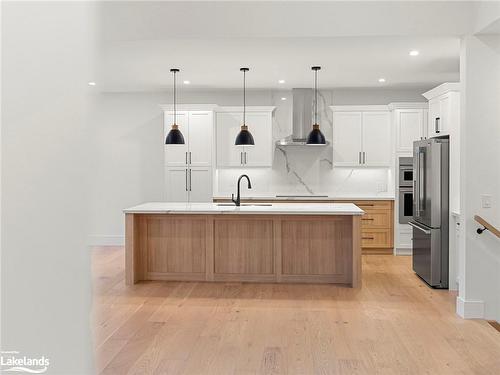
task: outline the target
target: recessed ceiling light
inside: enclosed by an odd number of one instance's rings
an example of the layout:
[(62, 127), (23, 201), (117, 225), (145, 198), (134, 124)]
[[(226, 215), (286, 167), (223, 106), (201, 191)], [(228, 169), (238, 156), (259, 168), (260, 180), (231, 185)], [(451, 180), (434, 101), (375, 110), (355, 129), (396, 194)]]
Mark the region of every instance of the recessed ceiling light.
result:
[(191, 82), (188, 80), (184, 80), (183, 83), (187, 85), (189, 85)]
[(410, 56), (417, 56), (419, 55), (419, 51), (417, 50), (411, 50), (409, 53)]
[(282, 102), (283, 101), (287, 100), (287, 98), (285, 97), (281, 97)]
[(378, 81), (379, 83), (383, 83), (387, 81), (386, 80), (385, 78), (379, 78)]
[(279, 80), (278, 81), (279, 84), (284, 84), (285, 82), (285, 80), (281, 79)]
[(91, 86), (95, 86), (96, 84), (97, 83), (92, 81), (87, 83), (89, 84), (87, 85)]

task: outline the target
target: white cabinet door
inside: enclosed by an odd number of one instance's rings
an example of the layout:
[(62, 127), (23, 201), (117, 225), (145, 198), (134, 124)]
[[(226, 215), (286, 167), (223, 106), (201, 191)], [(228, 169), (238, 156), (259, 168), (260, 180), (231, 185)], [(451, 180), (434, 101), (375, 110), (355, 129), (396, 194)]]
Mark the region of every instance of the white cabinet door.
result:
[[(164, 145), (165, 149), (165, 165), (170, 166), (182, 166), (187, 164), (188, 150), (188, 144), (189, 140), (188, 135), (188, 112), (182, 111), (177, 113), (176, 122), (185, 139), (185, 144), (181, 145)], [(165, 112), (164, 117), (164, 142), (167, 135), (170, 130), (173, 123), (173, 112)]]
[(391, 139), (391, 130), (390, 111), (375, 111), (371, 112), (367, 111), (362, 113), (362, 148), (363, 152), (362, 161), (365, 166), (391, 166), (391, 154), (393, 149)]
[(438, 136), (443, 135), (448, 135), (450, 130), (450, 119), (451, 101), (451, 97), (449, 93), (439, 97), (440, 119), (437, 126), (436, 133)]
[(436, 131), (439, 127), (440, 115), (440, 103), (438, 98), (436, 98), (429, 101), (428, 124), (428, 136), (429, 138), (433, 137), (437, 135)]
[(262, 112), (251, 112), (246, 114), (246, 122), (251, 133), (254, 139), (255, 145), (253, 146), (245, 146), (244, 151), (245, 153), (243, 159), (245, 166), (256, 167), (271, 167), (273, 159), (272, 125), (272, 116), (270, 113)]
[(189, 131), (188, 135), (189, 143), (189, 153), (188, 158), (191, 166), (207, 166), (212, 165), (213, 127), (213, 112), (207, 111), (189, 111)]
[(362, 116), (361, 112), (334, 112), (333, 117), (333, 164), (339, 166), (358, 166), (361, 164), (362, 138)]
[(412, 152), (414, 141), (422, 139), (424, 136), (424, 109), (396, 109), (395, 112), (396, 138), (396, 148), (397, 152)]
[(166, 201), (171, 202), (188, 202), (188, 188), (189, 184), (188, 177), (188, 167), (167, 167), (165, 173), (166, 199)]
[(220, 112), (216, 114), (216, 131), (217, 143), (216, 147), (217, 153), (217, 165), (220, 167), (239, 167), (243, 165), (243, 160), (242, 153), (245, 149), (240, 146), (235, 146), (234, 142), (238, 133), (239, 133), (242, 122), (242, 114), (234, 112)]
[(212, 169), (207, 167), (194, 167), (189, 169), (189, 202), (212, 202)]

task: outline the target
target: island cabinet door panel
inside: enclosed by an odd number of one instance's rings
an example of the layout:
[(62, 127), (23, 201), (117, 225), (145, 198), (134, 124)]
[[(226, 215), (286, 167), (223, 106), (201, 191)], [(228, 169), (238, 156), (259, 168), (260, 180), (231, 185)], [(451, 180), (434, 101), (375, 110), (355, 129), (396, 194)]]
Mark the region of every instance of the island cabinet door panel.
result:
[(179, 217), (152, 216), (146, 218), (147, 234), (145, 242), (147, 261), (147, 272), (154, 279), (162, 279), (161, 274), (188, 274), (199, 273), (204, 276), (205, 272), (206, 224), (206, 220), (202, 218), (197, 219), (190, 217), (185, 218)]
[(273, 223), (272, 219), (246, 219), (238, 218), (237, 220), (227, 219), (214, 219), (214, 275), (216, 279), (225, 279), (217, 276), (224, 275), (228, 276), (232, 275), (240, 280), (244, 280), (245, 276), (249, 276), (248, 280), (252, 280), (252, 276), (256, 276), (255, 281), (259, 280), (259, 276), (267, 275), (274, 278), (273, 231)]
[(281, 232), (282, 275), (306, 275), (310, 276), (319, 275), (336, 277), (339, 282), (349, 282), (348, 265), (349, 253), (352, 248), (352, 222), (351, 217), (346, 218), (342, 218), (282, 220)]

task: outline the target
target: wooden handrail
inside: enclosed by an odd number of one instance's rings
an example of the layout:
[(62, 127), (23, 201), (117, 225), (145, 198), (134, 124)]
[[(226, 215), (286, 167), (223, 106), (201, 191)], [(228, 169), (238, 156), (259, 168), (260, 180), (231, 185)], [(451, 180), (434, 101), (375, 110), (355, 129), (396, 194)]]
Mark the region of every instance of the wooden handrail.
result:
[(477, 229), (477, 233), (480, 234), (485, 230), (489, 230), (492, 233), (499, 238), (500, 238), (500, 230), (496, 228), (495, 227), (480, 216), (475, 214), (474, 219), (474, 220), (481, 224), (484, 228), (480, 229), (482, 228)]

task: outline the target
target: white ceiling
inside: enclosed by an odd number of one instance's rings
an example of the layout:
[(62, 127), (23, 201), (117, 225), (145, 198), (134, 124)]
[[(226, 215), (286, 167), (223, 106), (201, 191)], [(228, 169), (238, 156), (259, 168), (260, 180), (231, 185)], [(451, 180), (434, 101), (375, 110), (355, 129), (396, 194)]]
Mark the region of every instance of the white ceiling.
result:
[[(97, 80), (100, 88), (107, 91), (159, 90), (171, 87), (170, 67), (180, 67), (179, 80), (191, 80), (190, 88), (233, 88), (241, 86), (240, 66), (250, 67), (247, 80), (249, 88), (277, 88), (310, 87), (312, 83), (311, 66), (317, 64), (323, 67), (319, 77), (321, 87), (420, 87), (459, 79), (459, 37), (470, 32), (473, 26), (471, 16), (474, 12), (475, 2), (212, 2), (189, 2), (107, 2), (100, 4), (101, 32), (99, 36), (102, 43)], [(410, 58), (408, 51), (417, 48), (421, 54)], [(383, 76), (387, 81), (381, 85), (377, 80)], [(277, 79), (285, 79), (287, 84), (279, 85)]]

